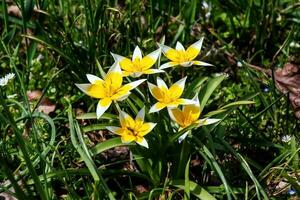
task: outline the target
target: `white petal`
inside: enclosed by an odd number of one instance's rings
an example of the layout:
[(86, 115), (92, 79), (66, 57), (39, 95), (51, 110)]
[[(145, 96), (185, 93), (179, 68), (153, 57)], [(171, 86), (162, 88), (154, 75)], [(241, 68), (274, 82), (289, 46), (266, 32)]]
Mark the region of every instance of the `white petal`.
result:
[(184, 67), (189, 67), (193, 65), (194, 63), (194, 61), (190, 61), (181, 63), (179, 64)]
[(183, 134), (178, 138), (178, 142), (180, 143), (187, 137), (190, 132), (191, 131), (188, 131)]
[(149, 131), (150, 133), (153, 129), (157, 124), (157, 123), (148, 122), (149, 126), (150, 124)]
[(191, 45), (190, 47), (194, 48), (200, 51), (201, 49), (204, 37), (201, 38), (201, 39)]
[(141, 142), (137, 142), (138, 144), (146, 148), (150, 148), (149, 147), (147, 142), (144, 137), (143, 140)]
[(175, 49), (179, 51), (185, 51), (185, 49), (182, 44), (178, 41), (177, 41)]
[(103, 114), (109, 107), (111, 104), (110, 102), (108, 105), (104, 106), (101, 105), (100, 100), (97, 105), (96, 112), (97, 119), (99, 119)]
[(122, 101), (126, 99), (127, 97), (128, 99), (128, 97), (131, 93), (132, 92), (127, 92), (129, 93), (125, 94), (117, 99), (115, 100), (118, 101)]
[(164, 54), (169, 50), (172, 49), (172, 48), (163, 44), (159, 44), (159, 46)]
[(149, 90), (152, 96), (154, 96), (152, 92), (152, 90), (156, 87), (158, 87), (153, 84), (149, 82), (147, 82)]
[(161, 53), (161, 48), (160, 48), (156, 50), (147, 55), (148, 56), (154, 60), (156, 63), (156, 61)]
[(200, 119), (199, 124), (201, 126), (212, 124), (220, 121), (222, 119), (218, 119), (212, 118), (210, 119), (208, 118), (204, 119)]
[(144, 121), (145, 113), (145, 107), (143, 107), (138, 113), (136, 117), (136, 121), (138, 119), (142, 121)]
[(111, 54), (113, 57), (115, 62), (119, 62), (125, 58), (126, 57), (120, 56), (122, 55), (115, 54), (111, 52)]
[(144, 72), (146, 74), (152, 74), (159, 73), (163, 73), (166, 71), (159, 69), (150, 69)]
[(123, 86), (129, 86), (131, 87), (130, 91), (131, 90), (135, 88), (139, 85), (146, 80), (148, 79), (139, 79), (141, 80), (134, 81)]
[(133, 61), (137, 58), (139, 58), (141, 61), (142, 57), (142, 53), (139, 47), (137, 46), (136, 46), (133, 53), (132, 60)]
[(163, 109), (165, 107), (160, 108), (159, 109), (157, 105), (160, 103), (157, 103), (155, 104), (150, 108), (149, 113), (152, 113), (157, 112)]
[(173, 84), (178, 86), (182, 89), (184, 89), (185, 85), (185, 84), (187, 77), (185, 77), (181, 79), (175, 83)]
[(157, 77), (157, 86), (160, 88), (166, 87), (164, 88), (168, 89), (168, 87), (164, 81), (159, 77)]
[(80, 90), (86, 94), (88, 94), (87, 92), (88, 88), (92, 85), (90, 84), (75, 84)]
[(165, 63), (159, 67), (160, 70), (168, 68), (174, 66), (179, 65), (176, 63), (172, 62), (168, 62), (166, 63)]
[(86, 74), (87, 78), (89, 81), (89, 82), (93, 84), (94, 83), (98, 80), (104, 81), (102, 79), (94, 75), (90, 74)]
[(167, 107), (168, 113), (171, 119), (175, 122), (177, 122), (177, 121), (172, 111), (174, 109), (179, 109), (177, 107), (173, 108), (168, 107), (168, 109)]
[(198, 91), (192, 99), (192, 100), (196, 102), (196, 104), (200, 106), (199, 98), (198, 95), (199, 97)]
[(122, 73), (121, 70), (119, 63), (120, 62), (115, 62), (110, 68), (108, 72), (113, 72)]
[(192, 61), (193, 66), (194, 65), (203, 66), (213, 66), (213, 65), (205, 62), (199, 61)]
[(126, 112), (122, 111), (119, 113), (119, 119), (121, 124), (123, 124), (125, 121), (125, 119), (130, 117), (131, 118)]
[(183, 102), (179, 104), (184, 105), (189, 105), (194, 104), (195, 105), (198, 103), (196, 101), (188, 99), (180, 99), (184, 101)]
[(118, 131), (120, 128), (119, 127), (111, 126), (107, 126), (106, 129), (115, 134), (119, 134)]

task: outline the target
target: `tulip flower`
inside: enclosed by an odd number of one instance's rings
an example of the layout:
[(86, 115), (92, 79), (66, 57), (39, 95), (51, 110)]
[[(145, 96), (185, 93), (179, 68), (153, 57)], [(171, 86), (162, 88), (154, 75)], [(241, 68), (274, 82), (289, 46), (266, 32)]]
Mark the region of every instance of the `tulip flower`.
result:
[[(201, 113), (200, 104), (197, 93), (194, 98), (192, 100), (197, 103), (191, 105), (187, 105), (183, 106), (183, 109), (181, 110), (177, 108), (168, 109), (169, 114), (172, 120), (174, 121), (180, 126), (179, 131), (193, 124), (198, 124), (198, 126), (200, 126), (212, 124), (217, 122), (221, 120), (219, 119), (212, 119), (214, 118), (208, 119), (210, 118), (199, 119)], [(179, 139), (179, 141), (181, 141), (187, 136), (188, 132), (185, 132)]]
[(192, 104), (196, 103), (192, 100), (180, 98), (182, 94), (184, 89), (185, 83), (187, 77), (184, 78), (174, 83), (169, 89), (166, 84), (162, 79), (158, 77), (157, 80), (157, 86), (150, 83), (148, 83), (148, 85), (150, 92), (155, 99), (159, 101), (151, 107), (149, 111), (149, 113), (157, 112), (158, 111), (166, 107), (171, 108), (177, 107), (179, 105), (183, 105)]
[(123, 71), (123, 75), (126, 76), (138, 77), (144, 74), (151, 74), (164, 72), (163, 70), (157, 69), (152, 69), (152, 66), (155, 64), (162, 50), (158, 49), (149, 54), (144, 57), (142, 57), (142, 53), (139, 47), (137, 45), (133, 53), (132, 59), (127, 58), (116, 54), (111, 53), (114, 58), (115, 62), (119, 62), (120, 66)]
[(87, 78), (91, 84), (75, 84), (78, 88), (86, 94), (94, 98), (100, 99), (97, 105), (96, 114), (99, 119), (104, 112), (108, 109), (112, 102), (113, 101), (121, 101), (125, 99), (130, 95), (130, 91), (139, 85), (147, 79), (143, 79), (139, 80), (123, 85), (122, 86), (123, 80), (122, 73), (119, 64), (115, 63), (109, 70), (104, 79), (104, 80), (96, 76), (87, 73)]
[(142, 108), (138, 113), (135, 119), (134, 119), (126, 113), (122, 111), (120, 112), (119, 117), (121, 127), (108, 126), (107, 129), (112, 132), (116, 134), (121, 136), (121, 139), (123, 143), (129, 143), (133, 141), (134, 141), (140, 145), (144, 146), (144, 147), (148, 148), (148, 144), (144, 137), (146, 135), (156, 126), (156, 123), (152, 123), (150, 122), (146, 123), (144, 122), (145, 112), (145, 108)]
[(185, 50), (185, 49), (181, 43), (177, 41), (175, 49), (172, 48), (162, 44), (159, 45), (162, 49), (163, 54), (171, 61), (166, 63), (162, 65), (161, 65), (159, 69), (165, 69), (170, 67), (179, 65), (183, 67), (189, 67), (193, 65), (208, 66), (212, 66), (211, 64), (200, 61), (194, 60), (198, 55), (200, 52), (202, 46), (203, 40), (203, 36), (201, 39), (190, 46)]

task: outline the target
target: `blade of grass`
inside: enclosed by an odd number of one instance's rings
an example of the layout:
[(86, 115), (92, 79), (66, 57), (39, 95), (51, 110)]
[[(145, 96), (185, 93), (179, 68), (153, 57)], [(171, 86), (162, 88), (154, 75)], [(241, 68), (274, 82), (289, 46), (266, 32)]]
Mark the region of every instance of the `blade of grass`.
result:
[[(68, 117), (70, 125), (71, 139), (73, 145), (84, 161), (88, 168), (95, 182), (94, 189), (94, 193), (98, 193), (97, 187), (101, 186), (104, 190), (110, 200), (115, 200), (115, 199), (112, 193), (101, 175), (98, 170), (90, 156), (85, 150), (86, 149), (81, 147), (82, 144), (78, 143), (77, 138), (78, 138), (77, 134), (81, 135), (80, 130), (78, 123), (75, 120), (74, 122), (71, 104), (69, 104), (68, 113)], [(94, 195), (97, 196), (97, 194)]]

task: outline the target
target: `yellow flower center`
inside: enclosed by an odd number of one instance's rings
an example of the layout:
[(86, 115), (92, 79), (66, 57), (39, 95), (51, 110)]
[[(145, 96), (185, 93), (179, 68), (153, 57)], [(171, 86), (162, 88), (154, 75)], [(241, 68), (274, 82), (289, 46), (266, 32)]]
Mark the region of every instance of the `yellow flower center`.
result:
[(134, 129), (133, 129), (129, 127), (127, 127), (127, 130), (130, 131), (133, 136), (138, 136), (138, 134), (139, 132)]
[(189, 57), (186, 52), (187, 51), (184, 51), (180, 50), (182, 51), (177, 51), (177, 53), (176, 58), (177, 62), (181, 63), (190, 61), (189, 58)]
[(115, 87), (112, 85), (105, 82), (104, 81), (103, 85), (106, 97), (110, 97), (117, 93), (120, 88), (121, 87)]
[(133, 71), (136, 72), (142, 72), (143, 71), (142, 62), (140, 61), (143, 61), (139, 58), (135, 58), (133, 62), (132, 60), (133, 67)]

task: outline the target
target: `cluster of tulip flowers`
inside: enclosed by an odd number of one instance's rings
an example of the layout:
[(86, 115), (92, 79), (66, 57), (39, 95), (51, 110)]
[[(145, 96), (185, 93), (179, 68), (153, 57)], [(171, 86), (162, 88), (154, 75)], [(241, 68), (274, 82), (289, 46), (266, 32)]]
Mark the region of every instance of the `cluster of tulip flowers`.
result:
[[(87, 78), (90, 83), (84, 84), (76, 84), (77, 87), (86, 94), (94, 98), (99, 99), (96, 110), (98, 120), (113, 102), (125, 100), (131, 93), (131, 90), (137, 87), (147, 79), (137, 80), (123, 85), (123, 77), (129, 76), (137, 78), (145, 74), (149, 74), (164, 73), (163, 69), (176, 66), (189, 67), (193, 65), (206, 66), (210, 66), (210, 64), (200, 61), (194, 60), (200, 52), (203, 40), (201, 39), (185, 49), (181, 43), (177, 41), (175, 49), (159, 43), (159, 48), (151, 53), (143, 57), (141, 50), (138, 46), (134, 49), (133, 55), (131, 59), (112, 53), (115, 62), (111, 67), (103, 79), (91, 74), (87, 74)], [(183, 93), (187, 77), (182, 78), (169, 87), (159, 76), (156, 85), (148, 82), (148, 87), (151, 94), (157, 101), (150, 109), (149, 113), (159, 112), (161, 109), (167, 108), (170, 118), (178, 124), (181, 130), (195, 123), (200, 126), (215, 123), (219, 119), (199, 119), (201, 110), (197, 93), (193, 99), (180, 98)], [(122, 110), (119, 114), (120, 127), (111, 126), (105, 127), (110, 131), (120, 136), (123, 143), (129, 143), (134, 141), (140, 145), (148, 148), (148, 144), (144, 136), (152, 131), (157, 123), (144, 122), (145, 112), (145, 107), (143, 107), (134, 119)], [(170, 61), (162, 65), (157, 69), (152, 69), (162, 52)], [(188, 133), (184, 133), (178, 140), (184, 139)], [(182, 104), (182, 109), (177, 108)]]

